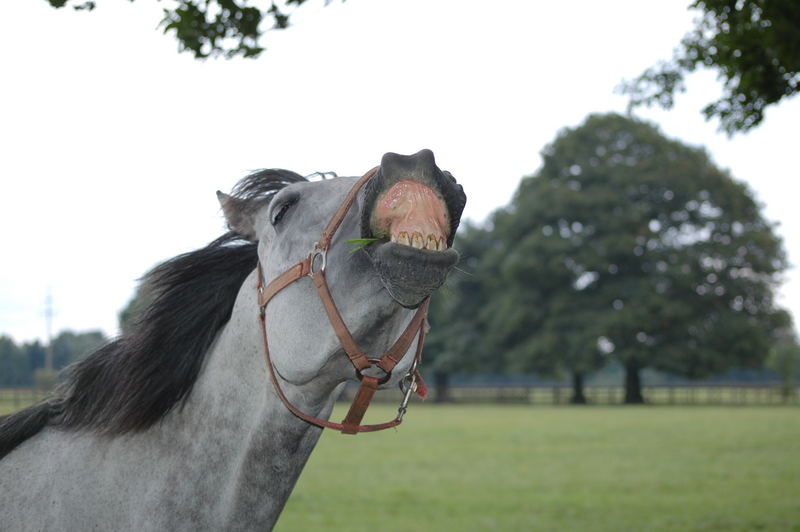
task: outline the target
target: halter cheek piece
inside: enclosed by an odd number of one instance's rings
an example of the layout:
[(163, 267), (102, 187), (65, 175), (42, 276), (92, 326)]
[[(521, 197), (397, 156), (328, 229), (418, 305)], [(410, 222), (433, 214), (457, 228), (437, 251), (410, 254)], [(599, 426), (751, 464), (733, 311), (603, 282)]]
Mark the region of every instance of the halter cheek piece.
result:
[[(382, 430), (399, 425), (406, 411), (411, 394), (415, 391), (424, 398), (425, 388), (418, 370), (422, 352), (429, 299), (425, 299), (417, 310), (409, 324), (393, 345), (379, 358), (368, 357), (359, 347), (351, 335), (338, 310), (328, 288), (324, 273), (327, 266), (327, 253), (333, 237), (362, 187), (377, 171), (376, 166), (357, 181), (323, 231), (320, 239), (306, 258), (288, 269), (264, 286), (262, 268), (259, 260), (257, 283), (260, 325), (266, 362), (275, 391), (283, 403), (294, 415), (316, 426), (330, 428), (349, 434)], [(290, 402), (281, 388), (270, 355), (267, 338), (265, 319), (266, 306), (272, 298), (289, 285), (306, 276), (310, 277), (318, 293), (336, 336), (355, 369), (360, 385), (345, 419), (339, 424), (314, 417), (301, 411)], [(385, 423), (370, 425), (359, 425), (378, 386), (388, 381), (393, 370), (407, 352), (415, 337), (419, 337), (416, 352), (410, 369), (400, 384), (404, 394), (396, 419)], [(364, 375), (364, 370), (374, 366), (379, 368), (386, 374), (381, 378)]]

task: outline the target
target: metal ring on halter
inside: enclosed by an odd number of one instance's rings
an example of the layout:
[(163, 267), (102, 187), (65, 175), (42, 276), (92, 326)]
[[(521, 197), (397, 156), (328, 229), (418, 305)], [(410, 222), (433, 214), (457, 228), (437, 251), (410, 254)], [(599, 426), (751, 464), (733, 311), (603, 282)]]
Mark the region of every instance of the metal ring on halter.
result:
[(416, 358), (413, 362), (406, 375), (400, 380), (398, 384), (401, 391), (404, 395), (409, 395), (417, 390), (416, 373), (418, 365), (418, 361)]
[(407, 379), (411, 380), (408, 386), (404, 391), (404, 395), (395, 420), (401, 422), (407, 410), (411, 395), (417, 389), (416, 376), (412, 369), (407, 376), (400, 381), (400, 387), (403, 391), (403, 387), (402, 383)]
[[(372, 363), (368, 367), (363, 369), (368, 369), (374, 367), (376, 367), (385, 373), (385, 376), (381, 378), (378, 382), (379, 385), (385, 384), (391, 377), (391, 372), (386, 372), (376, 364), (380, 362), (380, 358), (368, 358), (369, 362)], [(362, 371), (357, 369), (356, 370), (356, 374), (359, 381), (361, 381), (363, 377)]]
[(401, 393), (405, 394), (409, 392), (413, 393), (417, 391), (418, 386), (416, 380), (416, 375), (412, 373), (409, 373), (398, 382), (399, 390), (400, 388)]
[[(309, 255), (309, 270), (308, 275), (313, 276), (316, 271), (324, 272), (326, 267), (327, 261), (327, 250), (319, 248), (316, 242), (313, 249)], [(321, 264), (319, 269), (315, 271), (314, 266), (317, 257), (321, 257)]]

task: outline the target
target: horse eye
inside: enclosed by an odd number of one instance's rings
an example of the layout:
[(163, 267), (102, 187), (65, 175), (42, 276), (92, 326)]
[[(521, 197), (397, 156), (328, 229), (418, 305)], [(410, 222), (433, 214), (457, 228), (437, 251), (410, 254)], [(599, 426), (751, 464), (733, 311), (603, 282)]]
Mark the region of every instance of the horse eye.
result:
[(275, 225), (280, 222), (290, 207), (296, 203), (296, 200), (291, 200), (284, 203), (277, 209), (273, 213), (271, 223)]

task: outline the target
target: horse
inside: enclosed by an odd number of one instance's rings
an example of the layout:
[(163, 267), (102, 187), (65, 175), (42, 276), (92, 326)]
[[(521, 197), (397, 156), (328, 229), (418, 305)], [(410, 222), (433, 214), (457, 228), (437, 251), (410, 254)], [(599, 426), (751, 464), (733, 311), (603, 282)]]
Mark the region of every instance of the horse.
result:
[[(162, 530), (269, 530), (274, 526), (324, 426), (352, 434), (399, 425), (411, 392), (421, 387), (417, 372), (425, 326), (428, 297), (441, 286), (459, 258), (451, 245), (467, 198), (452, 174), (439, 168), (430, 149), (412, 155), (384, 154), (380, 164), (361, 178), (345, 177), (311, 180), (284, 169), (261, 170), (243, 178), (229, 194), (217, 193), (229, 231), (203, 248), (167, 260), (144, 276), (140, 290), (151, 301), (132, 329), (65, 370), (62, 381), (45, 401), (0, 420), (0, 529), (13, 531)], [(397, 419), (378, 425), (359, 424), (374, 390), (399, 386), (405, 388)], [(349, 380), (361, 383), (346, 419), (341, 424), (329, 421), (333, 405)]]

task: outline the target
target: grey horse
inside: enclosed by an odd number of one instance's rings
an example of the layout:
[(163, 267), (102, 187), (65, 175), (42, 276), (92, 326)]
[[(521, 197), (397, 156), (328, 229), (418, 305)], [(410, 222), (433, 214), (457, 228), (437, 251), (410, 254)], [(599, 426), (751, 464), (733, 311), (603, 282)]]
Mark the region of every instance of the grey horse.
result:
[[(348, 177), (311, 181), (286, 170), (263, 170), (244, 178), (229, 195), (218, 193), (230, 231), (206, 247), (165, 261), (146, 276), (142, 284), (151, 301), (132, 331), (103, 347), (68, 369), (63, 382), (46, 401), (0, 420), (0, 529), (6, 531), (173, 530), (268, 530), (273, 527), (321, 432), (321, 427), (298, 417), (285, 405), (271, 381), (264, 351), (268, 334), (273, 374), (287, 402), (313, 419), (327, 420), (344, 385), (357, 375), (308, 276), (289, 283), (262, 307), (257, 287), (271, 282), (309, 255), (312, 269), (324, 269), (330, 294), (355, 342), (369, 355), (384, 353), (400, 336), (433, 291), (441, 285), (459, 257), (451, 246), (467, 198), (450, 173), (437, 168), (432, 152), (425, 150), (410, 156), (386, 154), (345, 211), (322, 264), (313, 251), (324, 229), (358, 180)], [(382, 388), (393, 386), (409, 375), (419, 339), (416, 335), (389, 378), (380, 378)], [(380, 377), (380, 368), (370, 367), (363, 373)], [(348, 240), (360, 239), (356, 252)]]

